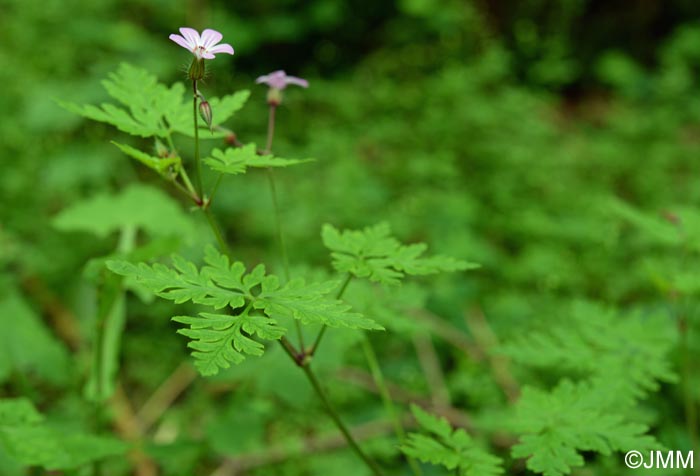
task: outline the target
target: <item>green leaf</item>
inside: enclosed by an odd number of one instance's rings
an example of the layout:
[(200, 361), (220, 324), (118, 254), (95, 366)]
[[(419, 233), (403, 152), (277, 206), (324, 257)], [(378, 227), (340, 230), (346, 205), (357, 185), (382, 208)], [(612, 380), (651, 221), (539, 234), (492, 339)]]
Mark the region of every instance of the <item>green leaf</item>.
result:
[(53, 225), (61, 231), (84, 231), (93, 233), (100, 237), (104, 237), (127, 226), (145, 230), (155, 236), (166, 236), (170, 235), (190, 237), (194, 235), (195, 225), (191, 217), (184, 213), (175, 200), (156, 188), (138, 184), (131, 185), (115, 195), (101, 194), (84, 200), (60, 212), (53, 220)]
[[(135, 265), (127, 261), (119, 260), (109, 261), (105, 264), (111, 271), (124, 276), (132, 278), (160, 297), (179, 303), (192, 302), (209, 306), (219, 309), (229, 306), (233, 309), (243, 307), (249, 290), (240, 285), (235, 289), (229, 289), (217, 286), (211, 279), (207, 272), (200, 272), (195, 265), (174, 254), (173, 259), (174, 269), (158, 263), (151, 266), (144, 263)], [(231, 282), (242, 275), (245, 269), (241, 263), (235, 263), (231, 268)]]
[(605, 381), (612, 395), (622, 404), (626, 401), (641, 398), (646, 392), (658, 389), (660, 381), (671, 382), (676, 380), (670, 356), (677, 340), (675, 326), (664, 313), (634, 312), (623, 314), (594, 303), (578, 301), (571, 306), (565, 316), (561, 316), (555, 324), (548, 325), (545, 331), (532, 331), (503, 345), (500, 350), (517, 363), (543, 369), (556, 370), (572, 377), (585, 376), (597, 381)]
[(405, 275), (424, 275), (478, 268), (476, 264), (440, 255), (429, 257), (421, 257), (428, 247), (424, 244), (403, 245), (392, 236), (389, 224), (382, 223), (362, 230), (348, 230), (341, 232), (329, 224), (323, 225), (322, 238), (325, 246), (330, 249), (334, 268), (341, 272), (348, 272), (358, 277), (386, 284), (398, 284)]
[(135, 159), (143, 164), (147, 167), (155, 171), (161, 175), (165, 175), (171, 167), (177, 170), (181, 167), (181, 158), (176, 156), (174, 157), (164, 157), (164, 158), (152, 156), (132, 147), (112, 141), (112, 143), (127, 155)]
[(115, 439), (71, 432), (55, 428), (45, 422), (43, 416), (39, 414), (28, 399), (1, 399), (0, 404), (0, 448), (13, 459), (26, 466), (40, 466), (48, 470), (69, 470), (106, 457), (120, 455), (126, 451), (126, 445)]
[[(154, 136), (164, 138), (175, 132), (189, 136), (193, 136), (192, 96), (180, 82), (168, 87), (158, 82), (156, 77), (147, 71), (128, 64), (121, 64), (116, 73), (111, 73), (108, 79), (102, 83), (108, 93), (118, 104), (105, 103), (99, 106), (89, 105), (78, 105), (71, 103), (59, 102), (63, 107), (70, 111), (96, 121), (110, 124), (127, 133), (145, 138)], [(214, 112), (214, 126), (218, 126), (233, 116), (235, 112), (242, 108), (250, 95), (249, 91), (240, 91), (222, 98), (210, 98), (209, 102)], [(219, 132), (215, 134), (202, 134), (200, 139), (224, 137), (226, 132)]]
[(63, 383), (68, 377), (70, 365), (68, 352), (62, 343), (56, 339), (33, 310), (15, 290), (0, 298), (0, 315), (11, 321), (11, 325), (7, 325), (0, 334), (0, 382), (4, 381), (14, 372), (25, 375), (34, 373), (46, 381), (54, 383)]
[(643, 425), (624, 421), (619, 407), (606, 408), (609, 390), (606, 385), (594, 386), (586, 382), (577, 384), (564, 380), (550, 393), (526, 386), (516, 407), (517, 415), (514, 426), (522, 435), (519, 443), (512, 448), (512, 456), (518, 458), (527, 458), (527, 466), (530, 470), (549, 476), (560, 476), (571, 472), (571, 468), (584, 465), (581, 451), (594, 451), (606, 455), (619, 451), (657, 449), (659, 445), (651, 436), (645, 435), (647, 428)]
[(299, 320), (305, 324), (322, 324), (336, 328), (342, 327), (346, 328), (372, 330), (383, 330), (384, 328), (371, 319), (365, 317), (358, 313), (350, 312), (351, 306), (342, 301), (326, 297), (337, 289), (339, 282), (333, 281), (306, 285), (302, 279), (294, 279), (280, 289), (276, 280), (263, 283), (263, 290), (255, 304), (256, 308), (264, 309), (266, 314), (279, 318), (291, 317)]
[(173, 317), (174, 321), (189, 325), (189, 329), (179, 329), (179, 333), (193, 340), (187, 345), (193, 349), (192, 355), (195, 359), (195, 364), (201, 374), (205, 376), (216, 375), (221, 368), (228, 368), (231, 362), (238, 364), (245, 359), (244, 354), (259, 356), (263, 355), (264, 349), (262, 344), (252, 339), (245, 334), (254, 335), (266, 340), (273, 340), (280, 339), (287, 330), (278, 326), (275, 321), (261, 315), (252, 315), (246, 310), (241, 314), (233, 316), (220, 314), (200, 313), (199, 317), (179, 316)]
[[(221, 368), (228, 367), (229, 362), (237, 363), (243, 360), (243, 354), (262, 355), (262, 345), (244, 336), (240, 330), (267, 340), (279, 339), (285, 331), (275, 325), (278, 320), (289, 318), (297, 319), (306, 324), (323, 324), (333, 327), (371, 329), (384, 329), (372, 320), (350, 310), (350, 306), (329, 296), (339, 286), (336, 281), (307, 284), (301, 279), (293, 280), (281, 287), (277, 276), (266, 274), (264, 266), (260, 264), (247, 274), (244, 264), (231, 261), (212, 247), (207, 247), (205, 254), (206, 265), (199, 269), (192, 263), (176, 255), (172, 257), (173, 268), (158, 263), (151, 265), (143, 263), (136, 265), (124, 260), (107, 261), (107, 267), (114, 272), (132, 279), (159, 296), (177, 303), (191, 302), (219, 309), (230, 307), (234, 316), (201, 313), (199, 318), (180, 316), (174, 320), (190, 325), (190, 329), (180, 332), (195, 340), (190, 345), (195, 351), (194, 355), (200, 372), (205, 375), (213, 375)], [(262, 311), (267, 317), (252, 314), (253, 311)], [(235, 312), (244, 307), (243, 312)]]
[(449, 438), (451, 435), (453, 430), (449, 423), (446, 419), (435, 416), (426, 412), (416, 405), (412, 405), (411, 410), (416, 420), (421, 428), (426, 431), (442, 438)]
[(127, 133), (143, 137), (166, 137), (169, 131), (164, 120), (167, 116), (172, 120), (181, 116), (186, 106), (183, 100), (185, 89), (183, 85), (178, 83), (169, 88), (157, 82), (156, 77), (144, 70), (124, 63), (119, 66), (118, 72), (109, 74), (109, 79), (102, 81), (103, 86), (110, 96), (118, 101), (123, 108), (106, 102), (99, 107), (91, 105), (80, 106), (68, 103), (61, 104), (66, 108), (71, 111), (93, 120), (110, 124)]
[(490, 476), (502, 474), (503, 472), (501, 459), (492, 455), (477, 445), (467, 433), (462, 429), (453, 430), (446, 420), (430, 414), (412, 404), (411, 409), (413, 414), (424, 433), (409, 433), (400, 448), (403, 453), (426, 463), (443, 466), (449, 470), (457, 469), (459, 476)]
[(251, 143), (239, 148), (229, 148), (223, 151), (215, 148), (212, 152), (212, 157), (204, 159), (204, 162), (214, 170), (222, 173), (235, 175), (245, 173), (248, 167), (285, 167), (311, 161), (308, 159), (304, 160), (294, 159), (286, 159), (275, 157), (271, 155), (258, 155), (256, 145)]

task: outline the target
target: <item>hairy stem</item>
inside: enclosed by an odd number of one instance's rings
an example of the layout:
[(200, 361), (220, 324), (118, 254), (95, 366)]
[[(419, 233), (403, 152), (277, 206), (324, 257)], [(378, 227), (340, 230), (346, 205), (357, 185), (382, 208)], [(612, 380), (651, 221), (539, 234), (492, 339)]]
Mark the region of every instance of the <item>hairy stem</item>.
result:
[(198, 118), (197, 103), (198, 99), (197, 80), (193, 80), (193, 108), (194, 130), (194, 137), (195, 175), (196, 191), (198, 196), (201, 197), (203, 188), (202, 186), (201, 167), (199, 144), (198, 123)]

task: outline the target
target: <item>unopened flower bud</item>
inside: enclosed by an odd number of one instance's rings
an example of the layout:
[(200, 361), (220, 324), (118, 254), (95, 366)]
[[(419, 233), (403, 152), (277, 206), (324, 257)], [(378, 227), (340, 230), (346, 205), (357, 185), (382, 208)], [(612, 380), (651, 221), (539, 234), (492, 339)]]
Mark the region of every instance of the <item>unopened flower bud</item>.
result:
[(188, 78), (195, 81), (203, 79), (205, 74), (205, 68), (206, 70), (204, 59), (195, 57), (192, 62), (189, 68), (188, 74)]
[(272, 87), (268, 91), (267, 97), (267, 101), (268, 105), (276, 107), (282, 103), (282, 90), (277, 88)]
[(199, 111), (202, 118), (213, 133), (212, 124), (212, 120), (213, 116), (212, 113), (212, 109), (208, 101), (204, 100), (199, 103)]

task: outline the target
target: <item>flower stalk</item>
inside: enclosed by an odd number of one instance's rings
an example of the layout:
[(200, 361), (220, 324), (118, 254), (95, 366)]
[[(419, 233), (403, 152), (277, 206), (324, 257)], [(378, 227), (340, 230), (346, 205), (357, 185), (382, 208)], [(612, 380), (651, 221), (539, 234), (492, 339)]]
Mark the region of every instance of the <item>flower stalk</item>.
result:
[[(290, 277), (288, 256), (282, 226), (282, 222), (274, 174), (273, 170), (269, 167), (266, 169), (275, 218), (277, 235), (283, 267), (285, 281), (289, 281)], [(272, 145), (274, 137), (276, 112), (277, 106), (270, 104), (269, 111), (267, 134), (266, 144), (264, 154), (270, 154), (272, 150)], [(303, 333), (300, 322), (295, 319), (295, 326), (300, 346), (303, 354), (305, 347)]]
[(194, 149), (195, 171), (196, 192), (198, 196), (202, 197), (202, 191), (203, 189), (202, 184), (201, 163), (199, 146), (198, 115), (198, 99), (197, 80), (193, 78), (193, 109), (194, 131)]
[[(195, 54), (188, 76), (192, 80), (194, 137), (195, 187), (193, 187), (182, 167), (181, 174), (188, 190), (193, 189), (193, 194), (202, 210), (222, 252), (231, 259), (231, 252), (216, 218), (208, 206), (210, 201), (203, 196), (198, 123), (198, 113), (202, 114), (204, 120), (211, 129), (211, 109), (197, 89), (197, 84), (205, 75), (204, 59), (213, 59), (215, 53), (224, 53), (233, 54), (233, 48), (227, 44), (218, 45), (223, 35), (213, 30), (205, 29), (201, 36), (195, 30), (188, 28), (180, 28), (181, 35), (170, 35), (170, 39)], [(380, 468), (359, 446), (339, 416), (310, 366), (310, 360), (304, 347), (303, 338), (299, 321), (295, 320), (300, 339), (301, 351), (297, 350), (291, 342), (284, 336), (280, 339), (280, 345), (296, 365), (301, 368), (321, 402), (325, 410), (344, 437), (350, 447), (367, 466), (374, 476), (382, 476)], [(283, 71), (278, 71), (259, 78), (257, 82), (270, 84), (271, 90), (276, 90), (275, 96), (280, 99), (269, 103), (270, 111), (265, 154), (271, 153), (275, 124), (275, 111), (281, 101), (281, 91), (289, 84), (296, 84), (305, 88), (309, 84), (303, 79), (285, 75)], [(274, 177), (269, 167), (268, 174), (273, 202), (281, 251), (283, 258), (285, 278), (289, 281), (289, 267), (282, 229)], [(220, 177), (215, 184), (214, 191), (218, 188)], [(349, 278), (343, 286), (343, 290), (347, 285)], [(198, 101), (202, 101), (198, 107)]]

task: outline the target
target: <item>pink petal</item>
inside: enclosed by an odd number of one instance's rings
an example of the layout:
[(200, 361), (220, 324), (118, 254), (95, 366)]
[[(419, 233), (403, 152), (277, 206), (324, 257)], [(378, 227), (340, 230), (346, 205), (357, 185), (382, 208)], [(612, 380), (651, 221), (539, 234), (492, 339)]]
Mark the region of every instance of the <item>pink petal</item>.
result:
[(183, 27), (179, 29), (179, 30), (184, 38), (193, 45), (192, 48), (200, 44), (200, 37), (198, 32), (191, 28)]
[(209, 51), (205, 50), (201, 53), (202, 58), (207, 59), (214, 59), (215, 57), (216, 56)]
[(213, 46), (220, 42), (222, 38), (222, 34), (215, 30), (209, 29), (205, 29), (202, 33), (201, 37), (202, 45), (208, 48)]
[(255, 82), (258, 84), (265, 83), (269, 80), (269, 75), (262, 75), (257, 78)]
[(179, 35), (175, 34), (170, 34), (169, 39), (173, 41), (184, 48), (185, 48), (191, 51), (195, 46), (190, 44), (186, 39)]
[(229, 44), (220, 44), (207, 49), (209, 50), (206, 50), (210, 53), (226, 53), (232, 55), (234, 54), (234, 50), (232, 46)]
[(278, 70), (269, 74), (266, 82), (269, 86), (273, 88), (283, 90), (286, 86), (286, 73), (282, 70)]
[(300, 78), (292, 76), (287, 76), (285, 80), (286, 84), (292, 84), (307, 88), (309, 84), (307, 80)]

